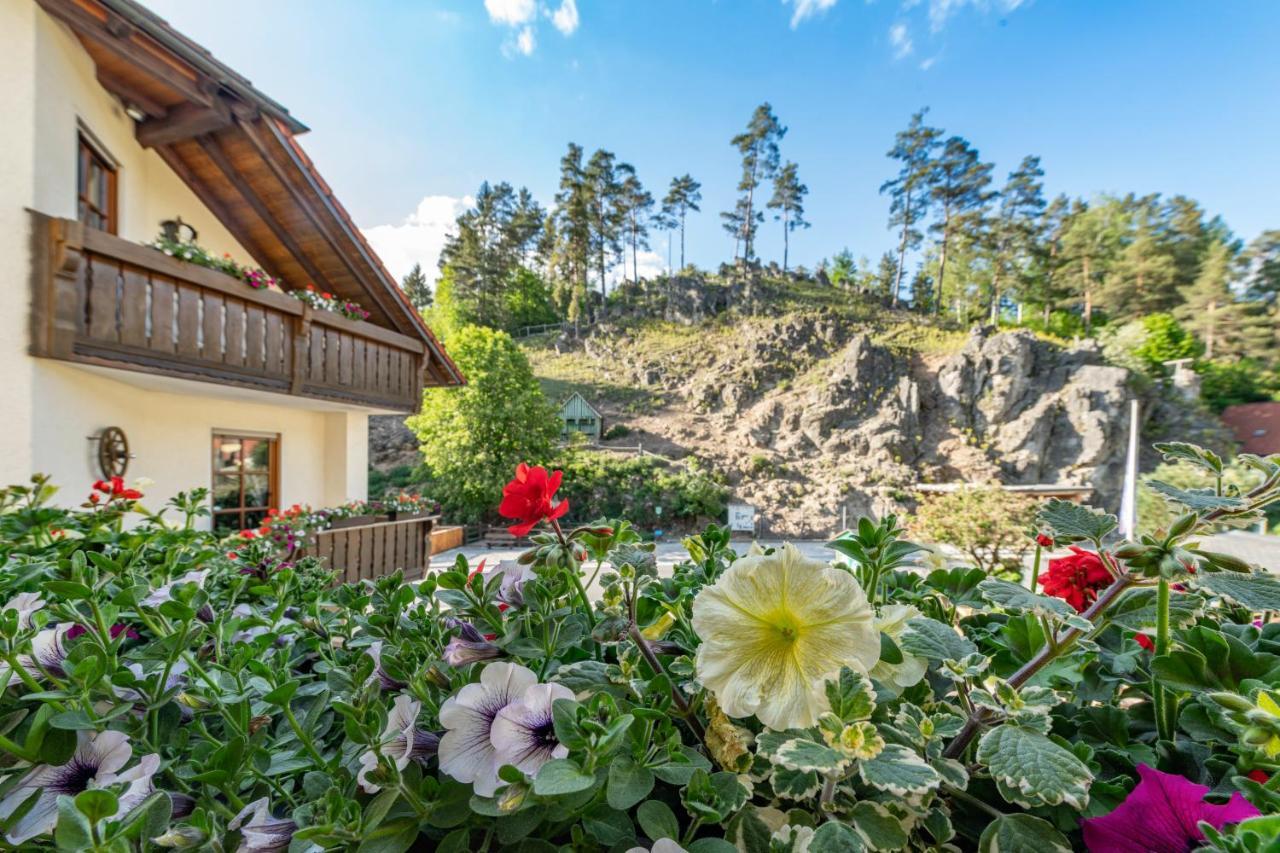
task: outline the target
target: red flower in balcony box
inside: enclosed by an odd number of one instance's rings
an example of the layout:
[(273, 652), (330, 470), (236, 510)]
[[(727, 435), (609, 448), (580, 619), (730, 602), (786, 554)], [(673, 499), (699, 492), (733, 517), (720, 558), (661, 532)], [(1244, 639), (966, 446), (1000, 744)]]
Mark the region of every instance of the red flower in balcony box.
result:
[(502, 517), (517, 520), (508, 529), (511, 534), (518, 537), (524, 536), (535, 526), (543, 520), (552, 521), (565, 515), (569, 508), (568, 500), (553, 504), (554, 497), (562, 478), (562, 471), (548, 472), (545, 468), (521, 463), (516, 468), (515, 476), (503, 489), (503, 499), (497, 511)]
[(1097, 553), (1075, 546), (1070, 546), (1071, 556), (1048, 560), (1048, 573), (1038, 579), (1043, 586), (1045, 594), (1063, 599), (1079, 612), (1083, 612), (1096, 600), (1098, 591), (1109, 587), (1114, 579)]

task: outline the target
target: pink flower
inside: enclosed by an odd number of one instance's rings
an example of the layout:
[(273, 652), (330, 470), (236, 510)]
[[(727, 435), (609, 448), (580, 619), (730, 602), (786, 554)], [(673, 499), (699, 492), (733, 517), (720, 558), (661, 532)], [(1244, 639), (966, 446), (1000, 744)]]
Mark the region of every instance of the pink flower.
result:
[(1141, 781), (1119, 806), (1107, 815), (1083, 820), (1081, 824), (1086, 848), (1093, 853), (1182, 853), (1195, 847), (1204, 838), (1197, 825), (1202, 820), (1217, 828), (1259, 815), (1259, 810), (1245, 799), (1240, 792), (1235, 792), (1225, 805), (1206, 803), (1204, 798), (1210, 789), (1177, 775), (1162, 772), (1141, 763), (1137, 769)]

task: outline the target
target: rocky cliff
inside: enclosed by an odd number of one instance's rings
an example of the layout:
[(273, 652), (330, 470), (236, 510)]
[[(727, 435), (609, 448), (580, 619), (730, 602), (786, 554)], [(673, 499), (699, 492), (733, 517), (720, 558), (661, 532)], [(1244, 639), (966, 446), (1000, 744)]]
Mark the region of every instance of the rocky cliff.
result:
[(1107, 364), (1092, 342), (1063, 347), (1026, 332), (977, 329), (933, 347), (901, 346), (879, 326), (832, 311), (818, 311), (706, 325), (658, 340), (641, 330), (599, 327), (584, 342), (559, 341), (553, 351), (532, 351), (536, 370), (550, 379), (553, 393), (579, 389), (605, 412), (607, 422), (626, 424), (630, 434), (616, 442), (679, 457), (694, 456), (727, 477), (736, 497), (763, 509), (772, 532), (781, 535), (826, 535), (839, 523), (842, 513), (883, 512), (911, 502), (915, 483), (1000, 481), (1011, 484), (1068, 484), (1094, 487), (1094, 503), (1115, 509), (1122, 484), (1130, 398), (1144, 400), (1145, 443), (1173, 435), (1220, 444), (1220, 428), (1212, 417), (1149, 388), (1143, 391), (1128, 370)]

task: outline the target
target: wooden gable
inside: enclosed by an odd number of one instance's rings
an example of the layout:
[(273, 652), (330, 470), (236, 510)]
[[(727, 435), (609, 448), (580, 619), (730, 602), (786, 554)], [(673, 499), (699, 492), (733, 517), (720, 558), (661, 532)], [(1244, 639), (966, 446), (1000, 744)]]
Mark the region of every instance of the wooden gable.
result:
[(466, 381), (299, 146), (296, 136), (308, 129), (242, 77), (133, 0), (35, 0), (48, 13), (68, 26), (94, 61), (99, 82), (122, 101), (135, 117), (138, 144), (155, 151), (268, 273), (299, 287), (311, 282), (319, 289), (356, 302), (371, 312), (369, 322), (423, 340), (427, 350), (423, 375), (426, 385), (457, 385)]

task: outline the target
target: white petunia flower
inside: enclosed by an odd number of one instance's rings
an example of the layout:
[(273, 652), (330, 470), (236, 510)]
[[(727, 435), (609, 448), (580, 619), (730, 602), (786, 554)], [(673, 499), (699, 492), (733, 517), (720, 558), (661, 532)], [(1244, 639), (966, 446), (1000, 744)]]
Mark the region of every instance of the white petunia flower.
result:
[(538, 681), (536, 675), (526, 667), (505, 661), (488, 664), (483, 670), (479, 682), (466, 685), (442, 704), (439, 714), (440, 723), (447, 729), (439, 744), (440, 770), (458, 781), (473, 783), (476, 795), (487, 797), (494, 794), (499, 784), (498, 771), (504, 762), (497, 754), (491, 739), (492, 726), (499, 712), (518, 699)]
[(199, 570), (189, 572), (157, 588), (144, 598), (140, 603), (151, 607), (157, 607), (173, 598), (172, 591), (175, 586), (181, 584), (194, 584), (202, 588), (210, 570)]
[(527, 689), (521, 697), (498, 712), (491, 727), (491, 741), (495, 749), (498, 765), (511, 764), (527, 775), (535, 775), (543, 765), (554, 758), (564, 758), (569, 750), (556, 739), (551, 706), (556, 699), (574, 699), (574, 693), (562, 684), (535, 684)]
[(364, 651), (374, 660), (375, 665), (374, 670), (370, 677), (370, 681), (377, 679), (380, 683), (383, 690), (393, 691), (406, 689), (407, 684), (393, 677), (383, 668), (381, 660), (382, 655), (383, 641), (379, 640), (370, 644)]
[(534, 573), (531, 566), (512, 560), (504, 560), (499, 563), (498, 570), (502, 575), (497, 599), (502, 603), (515, 607), (523, 607), (523, 588), (526, 582), (533, 577)]
[(899, 694), (904, 690), (918, 683), (924, 676), (927, 669), (927, 660), (901, 650), (899, 639), (906, 629), (908, 621), (922, 615), (918, 609), (910, 605), (894, 604), (883, 606), (875, 622), (876, 629), (885, 634), (898, 645), (902, 658), (902, 663), (891, 664), (883, 660), (878, 661), (869, 674), (887, 687), (894, 689)]
[(379, 752), (391, 760), (399, 770), (403, 770), (411, 760), (426, 757), (436, 753), (440, 739), (434, 733), (417, 728), (416, 724), (422, 703), (406, 694), (401, 694), (395, 699), (378, 747), (364, 752), (360, 758), (361, 768), (357, 775), (359, 786), (367, 793), (377, 793), (381, 787), (368, 780), (368, 774), (378, 767)]
[(241, 831), (241, 841), (236, 853), (277, 853), (289, 847), (297, 826), (293, 820), (286, 818), (276, 818), (271, 815), (268, 798), (264, 797), (247, 804), (228, 825), (228, 829)]
[(645, 847), (637, 846), (629, 849), (625, 853), (686, 853), (688, 852), (675, 841), (669, 838), (663, 838), (654, 842), (651, 848), (647, 851)]
[(10, 843), (17, 844), (52, 831), (57, 821), (57, 800), (60, 795), (74, 796), (86, 790), (123, 782), (128, 786), (119, 799), (121, 815), (141, 803), (153, 791), (152, 778), (159, 767), (159, 755), (147, 755), (137, 765), (124, 773), (117, 772), (128, 762), (133, 752), (126, 734), (116, 731), (95, 732), (79, 731), (77, 735), (77, 746), (70, 760), (64, 765), (37, 765), (31, 768), (0, 802), (0, 817), (8, 817), (35, 792), (40, 791), (34, 806), (13, 825), (6, 837)]
[(25, 629), (32, 627), (34, 614), (45, 606), (45, 602), (40, 593), (24, 592), (16, 595), (1, 609), (6, 610), (17, 610), (19, 627)]
[(33, 678), (41, 678), (47, 674), (60, 678), (65, 677), (64, 665), (68, 656), (67, 643), (67, 634), (75, 627), (71, 622), (47, 627), (36, 634), (31, 641), (31, 655), (21, 654), (17, 656), (18, 662)]
[(731, 717), (755, 716), (770, 729), (809, 728), (829, 708), (824, 682), (837, 677), (843, 666), (866, 673), (879, 659), (880, 639), (873, 623), (875, 614), (855, 577), (849, 572), (804, 557), (790, 543), (774, 554), (748, 556), (735, 561), (713, 584), (700, 590), (692, 606), (692, 626), (702, 640), (695, 659), (697, 677), (714, 695), (722, 710)]

